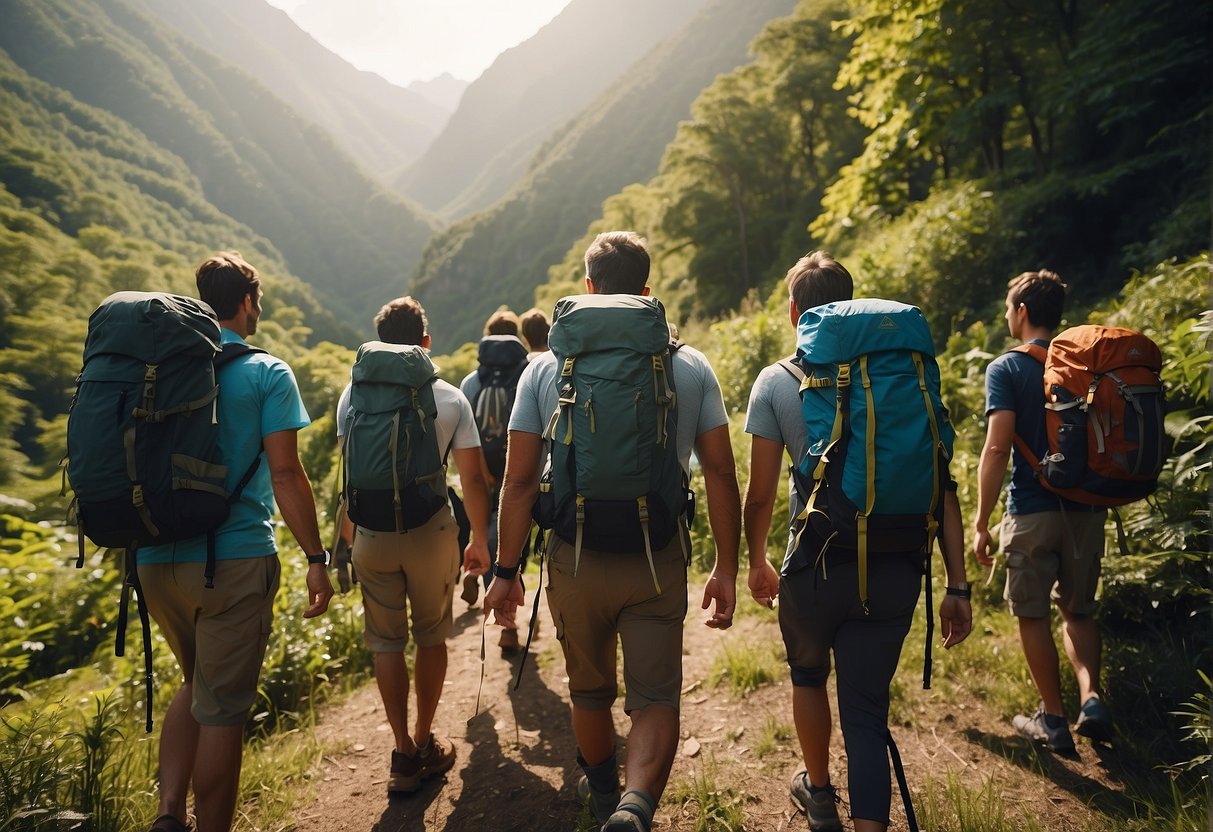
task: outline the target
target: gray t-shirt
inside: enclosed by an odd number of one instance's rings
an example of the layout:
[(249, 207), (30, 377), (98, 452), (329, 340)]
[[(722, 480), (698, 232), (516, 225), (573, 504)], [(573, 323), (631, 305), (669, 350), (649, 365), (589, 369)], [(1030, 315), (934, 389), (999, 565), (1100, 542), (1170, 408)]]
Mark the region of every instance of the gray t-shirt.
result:
[[(685, 471), (690, 472), (690, 456), (697, 437), (728, 422), (719, 383), (705, 356), (693, 347), (683, 346), (673, 354), (672, 373), (678, 404), (677, 446), (679, 459)], [(553, 353), (547, 352), (540, 355), (528, 365), (521, 376), (509, 425), (510, 430), (542, 435), (558, 405), (556, 359)]]
[[(786, 448), (791, 464), (796, 465), (802, 461), (807, 449), (807, 433), (802, 414), (798, 380), (784, 367), (777, 363), (766, 367), (760, 373), (751, 390), (744, 429), (749, 434), (781, 443)], [(803, 507), (789, 473), (789, 486), (791, 510), (788, 526)], [(786, 560), (793, 554), (794, 538), (790, 531), (785, 558), (785, 574), (788, 566)]]

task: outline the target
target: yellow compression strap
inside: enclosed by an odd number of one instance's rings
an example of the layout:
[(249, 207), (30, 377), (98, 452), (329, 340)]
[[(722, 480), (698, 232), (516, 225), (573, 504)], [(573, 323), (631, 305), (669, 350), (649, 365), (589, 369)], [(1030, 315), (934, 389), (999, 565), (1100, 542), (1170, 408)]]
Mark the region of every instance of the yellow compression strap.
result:
[(925, 380), (925, 366), (921, 353), (912, 353), (919, 381), (919, 386), (923, 397), (935, 451), (932, 462), (932, 496), (927, 521), (927, 536), (923, 552), (929, 557), (938, 531), (938, 523), (936, 516), (940, 498), (940, 458), (944, 451), (935, 412)]
[[(803, 522), (794, 540), (794, 547), (799, 547), (801, 538), (808, 525), (808, 518), (815, 504), (817, 495), (824, 480), (830, 456), (842, 435), (843, 417), (842, 407), (844, 390), (850, 386), (850, 364), (840, 364), (838, 370), (836, 388), (836, 409), (829, 442), (813, 472), (813, 488), (796, 520)], [(801, 385), (802, 391), (808, 387), (822, 387), (834, 385), (834, 381), (826, 379), (826, 384)], [(828, 539), (818, 556), (819, 562), (829, 544)], [(810, 379), (806, 376), (806, 382)]]
[[(563, 382), (557, 387), (560, 392), (557, 413), (565, 412), (567, 421), (566, 433), (563, 439), (563, 444), (568, 445), (572, 443), (573, 435), (573, 418), (572, 407), (576, 401), (576, 390), (572, 378), (575, 357), (569, 357), (565, 359), (560, 375)], [(553, 416), (553, 433), (557, 416)]]
[(392, 461), (391, 467), (393, 487), (393, 504), (396, 529), (396, 533), (402, 533), (404, 528), (398, 466), (399, 458), (399, 443), (398, 439), (400, 418), (400, 413), (398, 409), (393, 415), (391, 426), (391, 433), (389, 437), (389, 450)]
[(868, 597), (867, 586), (868, 518), (874, 508), (875, 494), (875, 441), (876, 419), (870, 375), (868, 371), (868, 356), (863, 354), (860, 358), (860, 376), (866, 399), (866, 432), (865, 441), (866, 497), (864, 510), (857, 519), (858, 576), (861, 604), (866, 615), (868, 611), (867, 601)]

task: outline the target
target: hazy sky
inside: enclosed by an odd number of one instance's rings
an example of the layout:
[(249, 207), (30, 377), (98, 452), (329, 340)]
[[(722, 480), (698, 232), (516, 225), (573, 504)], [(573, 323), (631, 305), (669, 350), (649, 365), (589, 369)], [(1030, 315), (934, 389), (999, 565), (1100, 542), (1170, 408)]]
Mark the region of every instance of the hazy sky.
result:
[(401, 86), (448, 72), (465, 81), (474, 80), (503, 51), (527, 39), (559, 13), (571, 0), (267, 0), (270, 4), (288, 12), (295, 22), (322, 44), (360, 69), (372, 71)]

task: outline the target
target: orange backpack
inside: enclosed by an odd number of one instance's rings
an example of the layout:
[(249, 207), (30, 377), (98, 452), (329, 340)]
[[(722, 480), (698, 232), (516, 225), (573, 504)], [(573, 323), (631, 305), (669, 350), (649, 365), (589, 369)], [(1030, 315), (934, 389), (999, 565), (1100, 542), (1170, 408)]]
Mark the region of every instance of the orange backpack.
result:
[(1048, 452), (1041, 460), (1020, 436), (1015, 437), (1016, 446), (1033, 467), (1041, 484), (1048, 490), (1081, 504), (1119, 506), (1144, 498), (1156, 490), (1158, 477), (1167, 453), (1164, 426), (1165, 403), (1160, 374), (1162, 361), (1159, 347), (1147, 336), (1125, 328), (1084, 325), (1066, 329), (1054, 338), (1047, 349), (1035, 343), (1014, 348), (1043, 363)]

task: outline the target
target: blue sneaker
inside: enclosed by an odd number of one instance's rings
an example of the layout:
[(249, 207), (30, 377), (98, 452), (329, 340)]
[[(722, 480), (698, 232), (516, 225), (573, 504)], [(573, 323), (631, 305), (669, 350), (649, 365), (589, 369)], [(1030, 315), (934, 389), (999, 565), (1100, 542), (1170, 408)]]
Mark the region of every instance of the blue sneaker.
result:
[(1113, 737), (1113, 729), (1110, 711), (1097, 696), (1092, 696), (1083, 703), (1078, 719), (1075, 724), (1075, 732), (1090, 739), (1095, 742), (1110, 742)]

